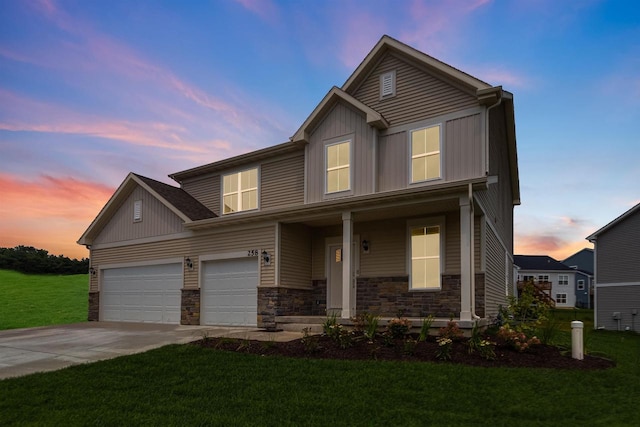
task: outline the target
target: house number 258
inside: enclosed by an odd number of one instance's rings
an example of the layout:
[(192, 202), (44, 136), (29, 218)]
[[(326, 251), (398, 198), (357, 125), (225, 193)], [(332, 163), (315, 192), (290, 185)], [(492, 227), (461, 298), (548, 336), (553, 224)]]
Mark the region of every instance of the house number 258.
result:
[(258, 249), (252, 249), (247, 251), (247, 256), (250, 257), (255, 257), (259, 255), (259, 253)]

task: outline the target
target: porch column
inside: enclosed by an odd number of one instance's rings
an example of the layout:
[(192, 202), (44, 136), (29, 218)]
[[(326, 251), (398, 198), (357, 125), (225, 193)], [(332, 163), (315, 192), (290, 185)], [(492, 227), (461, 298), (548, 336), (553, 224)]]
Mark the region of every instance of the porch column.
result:
[(460, 321), (470, 321), (474, 319), (474, 295), (475, 289), (474, 258), (474, 235), (473, 212), (473, 203), (471, 197), (464, 196), (460, 198), (460, 243), (461, 251), (460, 255), (461, 277), (461, 304)]
[(342, 312), (341, 317), (344, 319), (348, 319), (353, 316), (352, 301), (352, 261), (353, 221), (351, 212), (343, 212), (342, 216), (343, 226), (342, 264)]

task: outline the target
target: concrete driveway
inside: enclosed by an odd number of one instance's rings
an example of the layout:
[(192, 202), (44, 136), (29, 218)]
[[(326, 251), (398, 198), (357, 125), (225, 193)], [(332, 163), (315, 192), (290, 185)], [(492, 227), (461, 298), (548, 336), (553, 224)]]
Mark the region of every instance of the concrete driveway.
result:
[(255, 328), (235, 327), (189, 326), (139, 323), (103, 322), (87, 322), (75, 324), (0, 331), (0, 379), (25, 375), (37, 372), (57, 370), (72, 365), (97, 361), (146, 351), (169, 344), (183, 344), (200, 339), (205, 336), (214, 337), (224, 336), (237, 338), (282, 341), (287, 341), (302, 337), (300, 333), (286, 332), (266, 332)]

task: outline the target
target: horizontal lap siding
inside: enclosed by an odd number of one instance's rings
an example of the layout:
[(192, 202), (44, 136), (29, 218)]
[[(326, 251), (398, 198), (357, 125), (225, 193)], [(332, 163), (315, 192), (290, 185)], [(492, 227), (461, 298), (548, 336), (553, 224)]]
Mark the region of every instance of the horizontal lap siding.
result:
[(354, 196), (373, 192), (373, 129), (367, 124), (363, 114), (341, 103), (337, 103), (320, 124), (312, 131), (309, 144), (307, 148), (307, 202), (317, 202), (323, 200), (325, 191), (325, 154), (324, 143), (328, 140), (343, 137), (347, 138), (353, 134), (351, 163), (352, 169), (351, 174), (352, 178), (351, 187)]
[(220, 215), (220, 175), (213, 175), (209, 174), (201, 177), (190, 179), (182, 183), (182, 188), (191, 195), (212, 211), (217, 215)]
[(389, 220), (382, 222), (373, 222), (358, 224), (355, 225), (355, 232), (360, 235), (361, 240), (367, 239), (370, 243), (370, 250), (369, 254), (360, 253), (360, 277), (366, 277), (399, 276), (406, 275), (406, 220)]
[(596, 279), (599, 284), (609, 283), (640, 282), (640, 211), (637, 211), (597, 237), (596, 248), (596, 258), (597, 265), (596, 269), (597, 275)]
[[(389, 53), (373, 71), (367, 79), (356, 90), (353, 96), (383, 115), (392, 126), (410, 123), (478, 105), (475, 97), (427, 73), (415, 66)], [(380, 75), (393, 70), (396, 70), (396, 97), (380, 100), (380, 90), (379, 83)]]
[[(193, 289), (198, 288), (198, 262), (199, 256), (206, 255), (222, 254), (232, 252), (242, 252), (253, 249), (265, 250), (273, 255), (275, 248), (275, 226), (257, 228), (216, 234), (203, 234), (196, 237), (104, 249), (96, 249), (91, 251), (92, 266), (97, 269), (102, 265), (150, 261), (171, 258), (184, 258), (189, 257), (193, 263), (193, 271), (185, 270), (184, 287)], [(275, 276), (275, 260), (268, 266), (262, 265), (260, 273), (262, 286), (274, 286)], [(91, 290), (97, 291), (97, 280), (91, 280)]]
[(504, 306), (506, 304), (505, 287), (505, 252), (492, 229), (486, 226), (486, 233), (487, 237), (486, 246), (486, 254), (487, 258), (485, 280), (485, 312), (486, 316), (496, 315), (500, 305)]
[[(110, 243), (156, 236), (178, 233), (183, 231), (183, 221), (174, 213), (147, 191), (140, 187), (136, 187), (131, 194), (123, 203), (118, 210), (96, 238), (94, 244)], [(136, 222), (133, 221), (134, 202), (138, 200), (142, 200), (142, 221)]]
[(311, 288), (311, 267), (312, 251), (311, 234), (309, 228), (303, 225), (291, 224), (281, 224), (281, 242), (280, 249), (281, 253), (280, 268), (280, 286), (306, 287)]
[(281, 207), (304, 203), (304, 151), (294, 156), (262, 164), (261, 168), (260, 187), (260, 208), (265, 209)]
[(609, 330), (618, 330), (618, 321), (613, 319), (613, 312), (620, 312), (620, 329), (623, 330), (627, 327), (640, 333), (640, 315), (631, 315), (634, 309), (640, 314), (640, 281), (637, 285), (597, 287), (596, 290), (597, 323), (596, 327), (603, 327)]

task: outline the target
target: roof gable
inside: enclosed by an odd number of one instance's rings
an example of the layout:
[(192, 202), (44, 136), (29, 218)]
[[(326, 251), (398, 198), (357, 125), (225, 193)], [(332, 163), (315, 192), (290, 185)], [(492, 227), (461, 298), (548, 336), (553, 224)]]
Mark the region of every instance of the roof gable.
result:
[(195, 199), (183, 190), (130, 172), (125, 179), (100, 212), (80, 238), (77, 243), (85, 245), (91, 245), (93, 241), (107, 224), (123, 203), (138, 185), (144, 189), (186, 223), (198, 220), (206, 219), (215, 217), (216, 215)]
[(514, 264), (518, 266), (522, 270), (547, 271), (574, 271), (574, 270), (551, 257), (544, 255), (514, 255)]
[(639, 212), (640, 212), (640, 203), (639, 203), (612, 221), (589, 236), (586, 239), (593, 243), (597, 240), (598, 236), (619, 224), (629, 217)]

